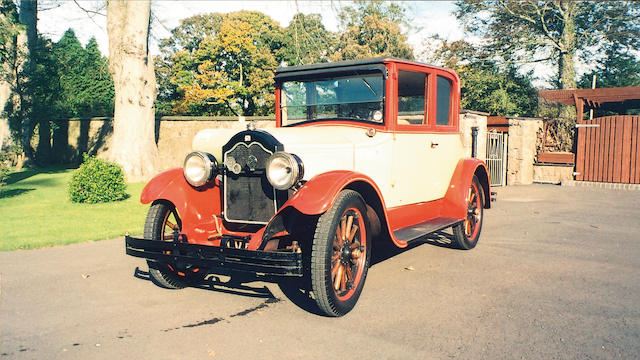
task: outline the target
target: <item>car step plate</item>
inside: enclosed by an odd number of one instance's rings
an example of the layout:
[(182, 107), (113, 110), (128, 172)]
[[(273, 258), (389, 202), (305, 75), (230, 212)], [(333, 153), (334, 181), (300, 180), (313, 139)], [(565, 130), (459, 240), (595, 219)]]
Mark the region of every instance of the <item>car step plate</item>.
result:
[(418, 239), (431, 233), (456, 225), (464, 220), (460, 219), (446, 217), (439, 217), (394, 231), (393, 233), (397, 240), (403, 242), (407, 242)]

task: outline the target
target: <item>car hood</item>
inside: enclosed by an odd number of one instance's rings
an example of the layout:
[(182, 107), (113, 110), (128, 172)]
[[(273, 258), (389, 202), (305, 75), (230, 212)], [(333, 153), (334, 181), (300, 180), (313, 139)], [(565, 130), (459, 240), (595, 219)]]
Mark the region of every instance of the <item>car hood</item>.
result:
[[(318, 174), (334, 170), (349, 170), (356, 171), (357, 153), (369, 152), (378, 144), (386, 140), (387, 134), (379, 134), (373, 138), (366, 135), (367, 129), (360, 127), (340, 126), (333, 125), (329, 126), (317, 126), (282, 128), (269, 128), (263, 130), (269, 133), (284, 145), (284, 151), (297, 155), (303, 162), (305, 170), (304, 179), (308, 180)], [(222, 148), (237, 131), (230, 129), (209, 129), (198, 132), (193, 142), (193, 149), (208, 152), (214, 155), (218, 161), (222, 162)]]

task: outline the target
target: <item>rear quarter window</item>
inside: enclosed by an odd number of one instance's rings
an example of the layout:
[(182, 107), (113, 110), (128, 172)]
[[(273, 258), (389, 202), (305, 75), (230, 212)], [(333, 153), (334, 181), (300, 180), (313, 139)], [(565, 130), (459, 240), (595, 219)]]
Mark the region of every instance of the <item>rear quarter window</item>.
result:
[(437, 80), (436, 101), (437, 105), (436, 116), (436, 125), (443, 125), (445, 126), (450, 124), (451, 100), (451, 94), (452, 84), (450, 80), (442, 76), (437, 76)]

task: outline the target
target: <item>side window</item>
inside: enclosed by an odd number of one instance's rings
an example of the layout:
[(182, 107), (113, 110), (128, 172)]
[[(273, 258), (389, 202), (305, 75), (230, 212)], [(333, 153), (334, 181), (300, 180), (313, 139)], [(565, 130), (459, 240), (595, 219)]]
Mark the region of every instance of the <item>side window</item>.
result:
[(437, 96), (436, 125), (450, 125), (451, 93), (452, 84), (450, 80), (446, 78), (441, 76), (437, 76)]
[(426, 74), (424, 73), (400, 70), (398, 76), (398, 124), (413, 124), (418, 125), (424, 123), (425, 115), (425, 86)]

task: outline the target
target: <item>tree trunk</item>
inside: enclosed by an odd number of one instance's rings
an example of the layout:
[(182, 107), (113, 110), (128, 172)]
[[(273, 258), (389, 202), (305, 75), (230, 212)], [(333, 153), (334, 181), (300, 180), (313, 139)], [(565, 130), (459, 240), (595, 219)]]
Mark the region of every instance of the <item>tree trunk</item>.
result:
[[(561, 1), (559, 5), (563, 16), (562, 33), (560, 37), (560, 43), (561, 47), (559, 51), (558, 72), (558, 78), (560, 89), (576, 89), (577, 85), (576, 81), (575, 64), (574, 59), (576, 52), (576, 26), (575, 22), (576, 10), (576, 3), (572, 1)], [(567, 118), (575, 118), (575, 108), (562, 105), (560, 112), (560, 117)]]
[[(33, 61), (37, 37), (37, 0), (21, 0), (19, 8), (19, 22), (26, 26), (27, 44), (25, 57), (27, 62), (22, 70), (23, 74), (22, 77), (28, 79), (33, 72), (35, 65)], [(17, 82), (20, 99), (20, 105), (22, 114), (21, 139), (20, 139), (26, 161), (29, 161), (33, 156), (33, 150), (30, 143), (34, 126), (31, 109), (26, 107), (24, 103), (29, 103), (33, 100), (30, 95), (24, 93), (24, 87), (18, 78)]]
[(50, 123), (48, 119), (40, 119), (38, 122), (38, 136), (39, 134), (38, 144), (36, 150), (36, 162), (40, 165), (48, 165), (51, 160), (51, 128)]
[(109, 41), (109, 69), (113, 78), (115, 90), (114, 130), (108, 158), (122, 166), (129, 182), (146, 180), (155, 174), (158, 154), (155, 138), (155, 111), (154, 104), (156, 93), (156, 83), (152, 58), (148, 51), (148, 37), (150, 22), (150, 0), (139, 1), (107, 0), (107, 29)]

